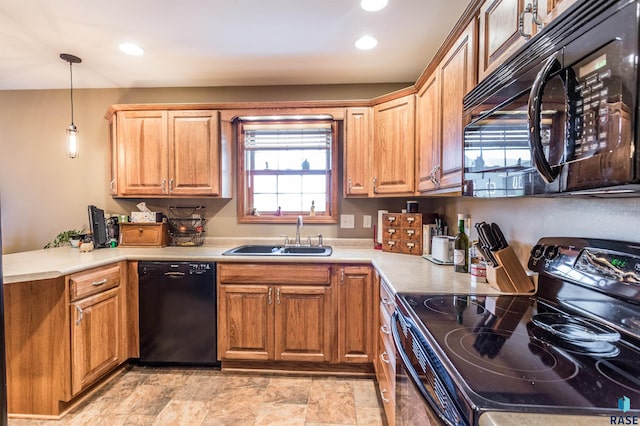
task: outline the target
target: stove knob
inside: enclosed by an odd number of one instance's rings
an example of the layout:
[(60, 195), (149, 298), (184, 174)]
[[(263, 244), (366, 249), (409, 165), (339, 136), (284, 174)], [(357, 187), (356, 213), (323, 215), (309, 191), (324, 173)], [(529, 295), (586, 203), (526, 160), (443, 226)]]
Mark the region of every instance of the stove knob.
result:
[(549, 246), (544, 249), (544, 257), (548, 260), (553, 260), (559, 256), (560, 252), (560, 248), (557, 246)]
[(539, 259), (543, 257), (544, 253), (544, 245), (538, 244), (534, 246), (531, 251), (531, 256), (535, 259)]

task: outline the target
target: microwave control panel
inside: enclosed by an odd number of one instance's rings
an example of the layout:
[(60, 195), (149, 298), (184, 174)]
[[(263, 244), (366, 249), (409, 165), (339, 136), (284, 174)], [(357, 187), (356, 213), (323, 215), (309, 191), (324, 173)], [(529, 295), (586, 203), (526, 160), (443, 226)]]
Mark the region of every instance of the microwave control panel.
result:
[(630, 129), (629, 108), (623, 104), (622, 87), (622, 82), (619, 76), (624, 65), (619, 41), (613, 41), (573, 66), (567, 71), (574, 76), (573, 80), (574, 84), (569, 86), (569, 104), (575, 134), (573, 156), (575, 160), (592, 156), (606, 150), (613, 149), (622, 142), (626, 125), (626, 132)]

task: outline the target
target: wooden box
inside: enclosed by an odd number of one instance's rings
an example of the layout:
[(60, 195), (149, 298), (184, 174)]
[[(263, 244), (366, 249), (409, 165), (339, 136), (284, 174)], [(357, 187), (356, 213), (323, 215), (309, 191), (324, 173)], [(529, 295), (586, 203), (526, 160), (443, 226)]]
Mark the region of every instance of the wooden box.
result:
[(120, 223), (120, 240), (119, 245), (122, 247), (164, 247), (168, 245), (168, 223)]
[(382, 246), (382, 251), (417, 255), (422, 255), (423, 238), (422, 231), (422, 215), (419, 213), (387, 213), (383, 215), (383, 226), (382, 233), (383, 237)]

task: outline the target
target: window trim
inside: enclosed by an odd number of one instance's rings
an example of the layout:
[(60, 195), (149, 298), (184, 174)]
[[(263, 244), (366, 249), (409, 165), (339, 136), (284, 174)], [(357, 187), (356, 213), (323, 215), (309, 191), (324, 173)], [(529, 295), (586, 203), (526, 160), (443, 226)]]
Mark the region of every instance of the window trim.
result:
[[(248, 211), (247, 201), (250, 191), (247, 187), (247, 171), (245, 168), (245, 155), (243, 129), (243, 121), (239, 120), (235, 120), (236, 132), (237, 158), (237, 195), (238, 199), (237, 208), (237, 217), (238, 223), (295, 223), (299, 214), (303, 217), (304, 223), (315, 224), (338, 224), (338, 182), (339, 178), (338, 173), (338, 122), (333, 119), (328, 119), (331, 123), (332, 140), (331, 143), (331, 178), (328, 187), (330, 190), (328, 206), (328, 212), (318, 213), (314, 216), (309, 216), (309, 212), (284, 213), (280, 216), (276, 216), (271, 214), (256, 216), (251, 215)], [(299, 120), (287, 120), (286, 123), (290, 124), (301, 123), (305, 121), (303, 118)], [(269, 123), (278, 123), (270, 120)], [(246, 123), (254, 123), (258, 120)]]

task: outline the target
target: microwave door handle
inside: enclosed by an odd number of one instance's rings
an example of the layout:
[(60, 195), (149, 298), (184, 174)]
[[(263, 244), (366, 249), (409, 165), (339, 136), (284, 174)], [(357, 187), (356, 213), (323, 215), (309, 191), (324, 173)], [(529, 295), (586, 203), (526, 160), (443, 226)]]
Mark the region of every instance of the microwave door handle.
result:
[(429, 405), (437, 414), (440, 420), (447, 426), (455, 426), (444, 414), (441, 408), (437, 405), (420, 380), (414, 368), (410, 362), (408, 356), (403, 347), (400, 339), (396, 316), (400, 314), (397, 311), (393, 314), (391, 332), (398, 357), (410, 381), (413, 383)]
[(550, 183), (554, 181), (558, 174), (559, 170), (551, 167), (545, 156), (542, 144), (540, 128), (542, 117), (541, 118), (542, 97), (545, 85), (548, 78), (552, 73), (558, 71), (561, 65), (557, 58), (558, 53), (548, 58), (542, 69), (538, 73), (531, 89), (528, 104), (529, 138), (529, 145), (533, 163), (538, 172), (546, 183)]

